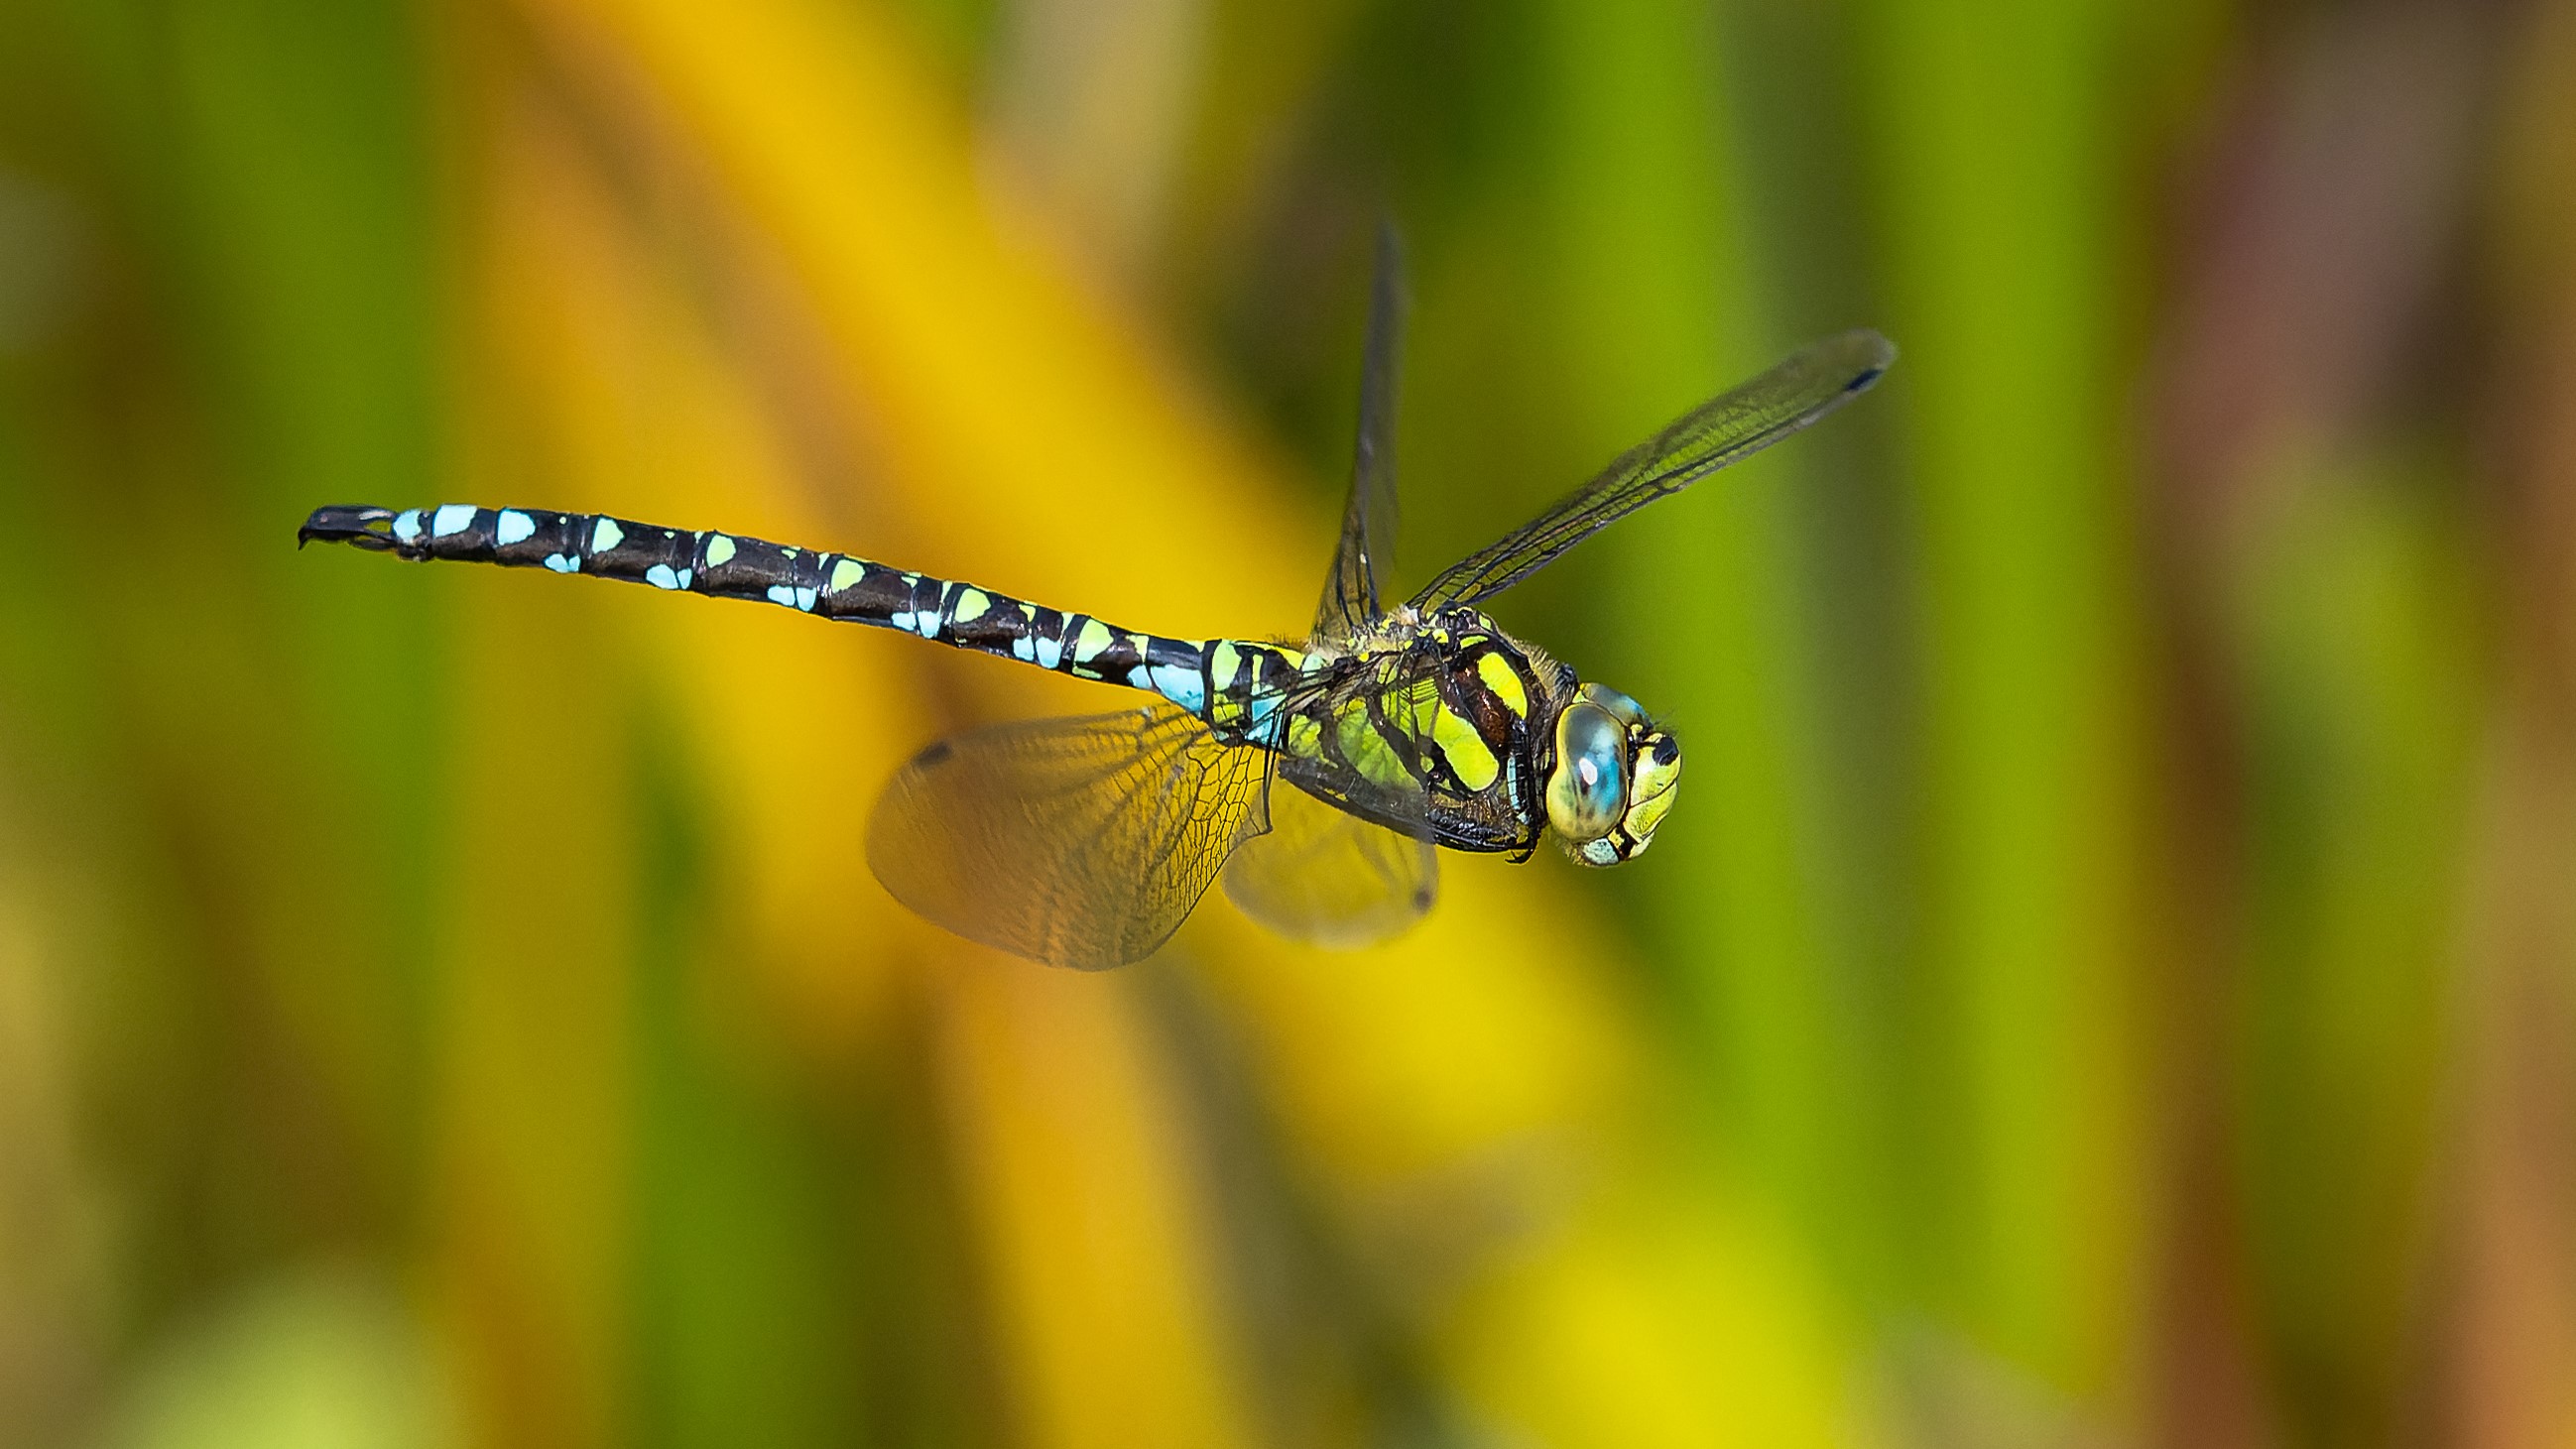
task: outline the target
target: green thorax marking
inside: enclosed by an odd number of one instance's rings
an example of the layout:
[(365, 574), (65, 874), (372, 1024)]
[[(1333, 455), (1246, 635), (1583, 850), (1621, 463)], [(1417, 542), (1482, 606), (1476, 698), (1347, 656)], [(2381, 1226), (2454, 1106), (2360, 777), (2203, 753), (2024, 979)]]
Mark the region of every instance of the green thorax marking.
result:
[(1539, 815), (1535, 791), (1550, 741), (1549, 728), (1565, 690), (1556, 667), (1470, 609), (1452, 609), (1424, 621), (1398, 617), (1343, 656), (1311, 661), (1309, 668), (1342, 678), (1291, 714), (1279, 742), (1288, 778), (1330, 794), (1332, 781), (1353, 774), (1376, 790), (1400, 794), (1426, 790), (1435, 827), (1447, 843), (1482, 849), (1517, 849), (1536, 839)]

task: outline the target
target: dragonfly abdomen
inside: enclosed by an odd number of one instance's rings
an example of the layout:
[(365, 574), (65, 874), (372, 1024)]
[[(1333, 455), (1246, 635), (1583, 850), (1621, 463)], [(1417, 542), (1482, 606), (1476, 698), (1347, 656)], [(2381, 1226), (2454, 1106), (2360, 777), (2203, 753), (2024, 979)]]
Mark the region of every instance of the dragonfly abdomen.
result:
[(675, 529), (602, 515), (451, 504), (398, 511), (357, 505), (317, 509), (299, 532), (299, 541), (338, 542), (415, 561), (443, 560), (490, 563), (639, 583), (669, 591), (765, 602), (826, 618), (894, 629), (955, 647), (1030, 663), (1050, 671), (1147, 690), (1196, 715), (1234, 742), (1271, 743), (1272, 708), (1296, 676), (1303, 655), (1274, 645), (1236, 640), (1195, 641), (1126, 630), (1086, 614), (1069, 614), (986, 589), (840, 553), (810, 550), (726, 532)]

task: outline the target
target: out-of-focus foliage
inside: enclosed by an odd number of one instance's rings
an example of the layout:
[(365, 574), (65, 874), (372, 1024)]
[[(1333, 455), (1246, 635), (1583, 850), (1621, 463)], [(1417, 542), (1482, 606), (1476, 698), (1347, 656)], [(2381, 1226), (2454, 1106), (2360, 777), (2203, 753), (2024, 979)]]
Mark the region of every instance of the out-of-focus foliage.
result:
[[(2289, 7), (2099, 1), (454, 0), (18, 0), (0, 9), (0, 1439), (33, 1445), (2541, 1445), (2576, 1428), (2576, 4), (2388, 0)], [(1086, 686), (774, 612), (288, 546), (311, 505), (460, 499), (594, 509), (848, 549), (1178, 634), (1291, 631), (1312, 608), (1345, 464), (1372, 224), (1405, 225), (1417, 299), (1403, 411), (1407, 579), (1485, 541), (1670, 415), (1812, 334), (1869, 323), (1906, 349), (1887, 385), (1813, 434), (1605, 536), (1502, 603), (1504, 622), (1669, 715), (1691, 750), (1690, 792), (1649, 856), (1613, 875), (1454, 857), (1430, 924), (1372, 953), (1291, 949), (1213, 900), (1157, 962), (1088, 978), (985, 955), (902, 914), (859, 864), (873, 792), (918, 744), (971, 721), (1098, 707)]]

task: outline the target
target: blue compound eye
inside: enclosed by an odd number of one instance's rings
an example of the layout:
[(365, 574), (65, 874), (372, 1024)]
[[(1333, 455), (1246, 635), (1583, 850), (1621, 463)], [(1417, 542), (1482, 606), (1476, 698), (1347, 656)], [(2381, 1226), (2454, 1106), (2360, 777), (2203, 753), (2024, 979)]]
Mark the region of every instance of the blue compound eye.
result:
[(1577, 845), (1606, 836), (1620, 820), (1626, 801), (1628, 729), (1606, 710), (1580, 699), (1562, 710), (1556, 728), (1557, 757), (1546, 788), (1546, 805), (1550, 823), (1569, 843)]
[(1643, 725), (1645, 718), (1642, 708), (1630, 696), (1597, 683), (1587, 683), (1580, 686), (1579, 698), (1608, 712), (1624, 726), (1638, 727)]

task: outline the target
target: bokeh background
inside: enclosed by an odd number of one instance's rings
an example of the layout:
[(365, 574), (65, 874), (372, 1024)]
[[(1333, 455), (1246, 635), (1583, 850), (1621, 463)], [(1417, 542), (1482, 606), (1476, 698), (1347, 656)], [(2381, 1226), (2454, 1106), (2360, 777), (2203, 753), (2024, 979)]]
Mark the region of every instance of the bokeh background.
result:
[[(12, 1445), (2195, 1446), (2576, 1444), (2576, 5), (2564, 0), (1302, 0), (12, 0), (0, 9), (0, 1439)], [(1156, 962), (1084, 978), (978, 952), (900, 913), (859, 860), (873, 791), (920, 743), (973, 721), (1100, 707), (1091, 687), (780, 612), (290, 546), (311, 505), (463, 499), (599, 510), (857, 551), (1180, 635), (1294, 632), (1310, 615), (1345, 474), (1373, 222), (1404, 226), (1417, 297), (1401, 421), (1409, 580), (1488, 540), (1673, 414), (1811, 335), (1867, 323), (1905, 349), (1888, 382), (1813, 434), (1607, 534), (1500, 604), (1503, 621), (1678, 722), (1690, 788), (1653, 854), (1616, 873), (1455, 857), (1428, 925), (1360, 955), (1292, 949), (1213, 900)]]

